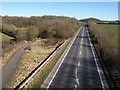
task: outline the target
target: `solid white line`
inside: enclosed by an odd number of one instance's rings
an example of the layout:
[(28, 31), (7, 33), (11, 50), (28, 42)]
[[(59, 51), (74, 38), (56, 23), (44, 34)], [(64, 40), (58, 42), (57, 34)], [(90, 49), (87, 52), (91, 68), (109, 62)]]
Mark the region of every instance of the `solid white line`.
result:
[(67, 51), (64, 56), (56, 71), (48, 85), (47, 88), (47, 90), (50, 86), (58, 71), (63, 62), (69, 51), (75, 40), (78, 34), (82, 27), (81, 27), (72, 41), (72, 43), (68, 45), (67, 49), (68, 48), (67, 50), (66, 48)]
[(97, 68), (98, 73), (100, 77), (101, 84), (103, 89), (105, 89), (103, 82), (102, 77), (100, 73), (100, 71), (96, 57), (93, 49), (93, 45), (92, 45), (90, 37), (88, 33), (88, 29), (87, 32), (87, 33), (91, 47), (94, 58)]

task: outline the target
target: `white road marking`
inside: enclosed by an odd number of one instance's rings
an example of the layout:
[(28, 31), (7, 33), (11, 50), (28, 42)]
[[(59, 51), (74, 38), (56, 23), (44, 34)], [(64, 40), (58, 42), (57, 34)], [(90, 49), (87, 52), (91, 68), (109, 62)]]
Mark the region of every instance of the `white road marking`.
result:
[(81, 41), (83, 41), (83, 38), (81, 38)]
[(80, 62), (78, 62), (78, 68), (80, 66)]
[(82, 45), (79, 47), (82, 48)]
[[(95, 54), (92, 43), (91, 42), (90, 35), (89, 37), (88, 31), (87, 29), (87, 33), (88, 37), (91, 47), (94, 58), (97, 68), (99, 76), (100, 76), (100, 80), (102, 85), (102, 88), (105, 89), (103, 82), (102, 77), (100, 73), (100, 71), (97, 60)], [(102, 72), (103, 74), (103, 71)]]
[(75, 85), (75, 90), (77, 89), (77, 85)]
[(84, 41), (81, 41), (81, 45), (83, 42)]
[[(22, 84), (19, 88), (20, 90), (30, 81), (41, 68), (46, 64), (47, 64), (50, 59), (57, 51), (57, 50), (44, 62), (36, 71), (35, 69), (35, 72)], [(62, 44), (58, 49), (60, 48), (65, 44)]]
[(76, 79), (77, 77), (77, 69), (76, 67), (75, 74)]
[(75, 74), (75, 80), (78, 86), (79, 84), (79, 78), (77, 76), (77, 72), (78, 72), (76, 67)]
[(77, 79), (75, 80), (78, 86), (79, 84), (79, 78), (75, 78)]
[(79, 53), (81, 56), (81, 51)]
[[(81, 27), (74, 38), (71, 44), (69, 44), (67, 48), (68, 48), (66, 53), (65, 54), (63, 58), (56, 71), (49, 83), (47, 87), (48, 90), (50, 86), (58, 71), (64, 60), (68, 53), (74, 42), (78, 34), (82, 28), (83, 27)], [(62, 55), (63, 55), (63, 54), (62, 53)]]

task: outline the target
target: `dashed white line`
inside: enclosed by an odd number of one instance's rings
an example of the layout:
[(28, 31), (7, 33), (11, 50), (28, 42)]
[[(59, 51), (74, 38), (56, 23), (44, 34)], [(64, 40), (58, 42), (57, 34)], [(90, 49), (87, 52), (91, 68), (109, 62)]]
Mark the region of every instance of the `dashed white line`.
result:
[(78, 69), (76, 67), (75, 74), (75, 80), (77, 84), (78, 86), (79, 84), (79, 78), (77, 76)]
[(84, 41), (81, 41), (81, 45), (83, 42)]
[(79, 53), (81, 56), (81, 51)]
[[(81, 27), (72, 41), (72, 43), (68, 45), (70, 46), (66, 47), (68, 48), (67, 51), (64, 56), (62, 60), (57, 69), (49, 83), (47, 87), (47, 90), (49, 88), (51, 84), (57, 73), (63, 62), (68, 53), (74, 42), (78, 34), (82, 28), (83, 27)], [(62, 55), (63, 55), (63, 54), (62, 53)]]
[(77, 79), (75, 80), (78, 86), (79, 84), (79, 78), (75, 78)]
[(82, 45), (79, 47), (82, 48)]
[(78, 68), (80, 66), (80, 62), (78, 62)]
[(81, 41), (83, 41), (83, 38), (81, 38)]
[(75, 85), (75, 90), (77, 89), (77, 85)]

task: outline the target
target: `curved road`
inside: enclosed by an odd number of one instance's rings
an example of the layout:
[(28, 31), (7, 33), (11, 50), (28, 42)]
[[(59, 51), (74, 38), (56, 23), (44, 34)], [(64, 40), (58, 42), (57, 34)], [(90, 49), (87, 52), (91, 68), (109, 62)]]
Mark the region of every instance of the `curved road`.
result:
[(17, 67), (17, 66), (19, 63), (21, 57), (24, 52), (24, 48), (30, 45), (25, 45), (25, 46), (17, 50), (11, 58), (9, 62), (6, 66), (2, 72), (2, 87), (0, 87), (0, 89), (2, 88), (6, 88), (5, 87), (10, 80)]
[(92, 88), (101, 89), (109, 89), (109, 87), (107, 83), (106, 79), (102, 70), (99, 60), (96, 55), (95, 52), (94, 48), (91, 42), (91, 39), (90, 39), (87, 27), (83, 26), (76, 36), (73, 42), (67, 51), (64, 53), (63, 54), (53, 69), (46, 79), (41, 87), (42, 88), (46, 88), (52, 90), (56, 90), (62, 88), (70, 89), (74, 90), (83, 89), (94, 89)]

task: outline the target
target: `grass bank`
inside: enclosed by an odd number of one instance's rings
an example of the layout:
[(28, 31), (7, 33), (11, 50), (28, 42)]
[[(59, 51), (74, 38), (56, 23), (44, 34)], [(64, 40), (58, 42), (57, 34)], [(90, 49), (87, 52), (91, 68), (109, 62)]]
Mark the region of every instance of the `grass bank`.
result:
[(24, 87), (29, 88), (40, 88), (40, 87), (44, 81), (51, 71), (57, 62), (64, 51), (70, 42), (71, 40), (71, 38), (67, 40), (66, 41), (62, 48), (57, 51), (50, 59), (50, 61), (42, 68), (43, 69), (39, 71), (34, 77), (35, 78), (31, 78), (33, 79), (29, 81), (31, 82), (27, 83), (29, 84)]
[(94, 43), (95, 47), (96, 47), (99, 54), (102, 59), (103, 59), (104, 65), (106, 67), (107, 71), (106, 71), (107, 73), (110, 77), (112, 82), (110, 82), (110, 87), (114, 88), (118, 88), (119, 87), (120, 89), (119, 85), (120, 81), (119, 83), (120, 69), (120, 61), (118, 57), (118, 38), (119, 40), (118, 33), (118, 25), (108, 24), (96, 24), (92, 22), (89, 22), (90, 33), (91, 32), (93, 34), (92, 37), (97, 39), (98, 43)]
[(44, 60), (55, 48), (55, 46), (47, 47), (41, 46), (41, 43), (37, 43), (36, 45), (32, 45), (31, 48), (31, 50), (25, 50), (25, 52), (21, 58), (21, 59), (18, 66), (17, 67), (16, 71), (13, 76), (10, 82), (7, 87), (8, 88), (14, 88), (23, 80), (28, 76), (30, 72)]
[(3, 43), (5, 41), (10, 41), (11, 39), (15, 39), (14, 38), (4, 34), (0, 32), (0, 35), (2, 38)]

